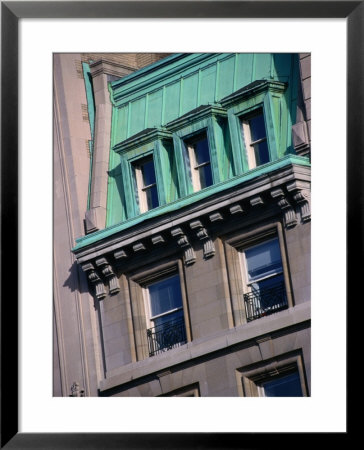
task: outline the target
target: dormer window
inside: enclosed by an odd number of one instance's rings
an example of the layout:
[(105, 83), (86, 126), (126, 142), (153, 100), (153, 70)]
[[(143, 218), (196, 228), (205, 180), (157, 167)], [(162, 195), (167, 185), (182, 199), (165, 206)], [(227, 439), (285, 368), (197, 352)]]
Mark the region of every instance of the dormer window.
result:
[(149, 210), (153, 209), (159, 206), (159, 202), (157, 188), (154, 164), (153, 157), (151, 156), (138, 161), (133, 164), (134, 171), (138, 197), (139, 203), (140, 212), (145, 212)]
[(243, 119), (242, 124), (243, 134), (248, 156), (249, 168), (251, 169), (266, 163), (270, 161), (264, 116), (261, 110), (260, 112), (252, 116)]
[(192, 183), (194, 191), (198, 191), (212, 185), (213, 183), (210, 155), (208, 140), (205, 132), (191, 139), (186, 140), (185, 144), (187, 152)]

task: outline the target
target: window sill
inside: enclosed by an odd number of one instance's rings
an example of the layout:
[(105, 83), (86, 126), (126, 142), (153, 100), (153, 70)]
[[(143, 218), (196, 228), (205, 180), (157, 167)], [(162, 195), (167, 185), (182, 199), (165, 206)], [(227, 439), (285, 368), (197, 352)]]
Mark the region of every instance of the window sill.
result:
[(244, 324), (232, 329), (226, 330), (215, 335), (193, 341), (175, 349), (172, 349), (166, 352), (138, 362), (132, 363), (107, 373), (106, 379), (102, 380), (99, 385), (100, 392), (105, 391), (157, 372), (160, 372), (169, 368), (190, 360), (196, 359), (210, 353), (222, 350), (226, 350), (231, 346), (251, 340), (268, 333), (270, 333), (308, 321), (311, 317), (310, 301), (304, 303), (272, 315)]

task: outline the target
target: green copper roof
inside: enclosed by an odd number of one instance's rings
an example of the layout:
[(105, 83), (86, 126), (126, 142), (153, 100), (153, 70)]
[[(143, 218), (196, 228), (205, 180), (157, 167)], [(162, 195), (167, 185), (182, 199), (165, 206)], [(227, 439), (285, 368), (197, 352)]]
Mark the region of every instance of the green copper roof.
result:
[(291, 165), (310, 166), (309, 158), (293, 155), (289, 155), (281, 159), (266, 164), (241, 175), (194, 193), (168, 204), (159, 207), (120, 223), (106, 228), (83, 237), (76, 239), (76, 246), (72, 249), (75, 251), (97, 242), (145, 221), (158, 216), (175, 211), (203, 199), (225, 190), (244, 183), (262, 175), (266, 175), (275, 170)]

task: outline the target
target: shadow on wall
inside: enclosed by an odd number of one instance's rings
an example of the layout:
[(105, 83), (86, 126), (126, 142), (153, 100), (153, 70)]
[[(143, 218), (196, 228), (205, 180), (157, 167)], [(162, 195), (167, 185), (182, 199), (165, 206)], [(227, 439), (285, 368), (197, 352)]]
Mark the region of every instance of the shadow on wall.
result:
[(81, 293), (81, 294), (89, 292), (88, 284), (86, 276), (76, 261), (72, 265), (69, 270), (69, 274), (68, 278), (64, 281), (63, 287), (69, 288), (71, 292), (77, 291)]

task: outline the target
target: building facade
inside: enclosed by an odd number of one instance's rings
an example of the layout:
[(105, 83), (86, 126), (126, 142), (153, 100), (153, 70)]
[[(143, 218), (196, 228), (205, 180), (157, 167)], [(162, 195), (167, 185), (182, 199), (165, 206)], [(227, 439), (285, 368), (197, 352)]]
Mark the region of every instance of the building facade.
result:
[[(73, 174), (63, 186), (69, 204), (60, 208), (55, 204), (55, 348), (55, 395), (124, 396), (310, 396), (310, 54), (190, 54), (155, 55), (152, 63), (127, 74), (125, 60), (100, 60), (82, 66), (82, 79), (72, 92), (60, 88), (69, 71), (61, 54), (55, 64), (56, 128), (60, 129), (56, 151), (60, 158), (60, 179), (65, 179), (67, 157), (72, 160)], [(83, 98), (84, 123), (82, 139), (80, 129), (67, 115), (65, 95)], [(86, 152), (71, 159), (68, 146), (72, 139), (83, 140)], [(58, 254), (60, 250), (68, 257), (60, 275)], [(77, 214), (78, 230), (70, 221), (71, 214)], [(70, 299), (66, 307), (61, 294), (65, 289)], [(68, 217), (67, 232), (57, 227)], [(66, 125), (75, 131), (65, 138)]]

